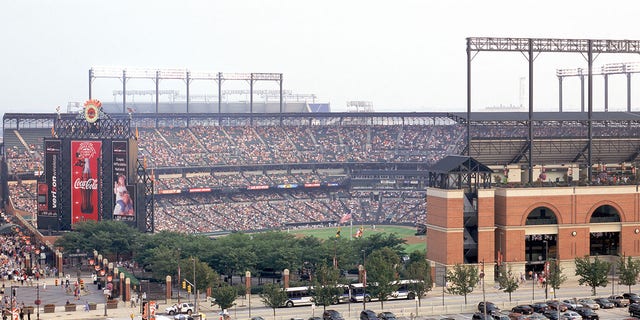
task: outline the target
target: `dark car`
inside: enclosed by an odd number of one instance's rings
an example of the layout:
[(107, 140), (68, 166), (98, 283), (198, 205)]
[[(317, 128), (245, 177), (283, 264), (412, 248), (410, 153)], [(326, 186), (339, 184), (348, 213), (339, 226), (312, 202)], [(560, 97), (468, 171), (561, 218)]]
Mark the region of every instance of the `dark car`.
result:
[(564, 312), (568, 310), (568, 306), (566, 303), (555, 300), (550, 300), (546, 302), (549, 307), (550, 311), (551, 310), (557, 311), (559, 309), (560, 312)]
[(378, 318), (375, 312), (371, 310), (368, 309), (366, 310), (361, 311), (360, 316), (360, 320), (378, 320)]
[(531, 308), (532, 307), (534, 312), (539, 313), (543, 313), (548, 310), (549, 310), (549, 306), (547, 303), (542, 302), (538, 302), (531, 304)]
[(306, 320), (324, 320), (320, 317), (310, 317)]
[(623, 296), (624, 298), (628, 299), (630, 304), (636, 303), (640, 303), (640, 296), (634, 293), (624, 293)]
[(322, 319), (325, 320), (344, 320), (344, 319), (340, 313), (338, 311), (334, 310), (325, 310), (323, 313)]
[(603, 309), (610, 309), (615, 307), (615, 303), (606, 298), (595, 298), (594, 301)]
[(631, 303), (628, 308), (629, 314), (633, 317), (640, 317), (640, 303)]
[(472, 320), (494, 320), (493, 316), (487, 312), (486, 317), (483, 312), (477, 312), (472, 315)]
[(382, 312), (378, 314), (378, 319), (383, 320), (395, 320), (397, 319), (395, 315), (391, 312)]
[(483, 313), (484, 312), (485, 304), (486, 304), (486, 310), (487, 314), (489, 314), (495, 311), (497, 311), (496, 312), (500, 310), (494, 303), (486, 301), (488, 302), (485, 303), (484, 301), (481, 301), (478, 305), (478, 311)]
[(531, 315), (533, 312), (533, 308), (529, 305), (518, 305), (514, 307), (513, 307), (511, 311), (515, 313), (519, 313), (523, 315)]
[(581, 307), (583, 308), (576, 308), (575, 312), (576, 312), (581, 315), (583, 320), (599, 320), (599, 317), (597, 313), (590, 308), (586, 307)]
[(560, 313), (556, 310), (551, 310), (551, 309), (546, 311), (542, 314), (547, 318), (553, 320), (558, 320), (561, 313)]
[(508, 314), (498, 311), (494, 311), (496, 312), (492, 312), (491, 315), (492, 316), (494, 320), (510, 320), (510, 318)]

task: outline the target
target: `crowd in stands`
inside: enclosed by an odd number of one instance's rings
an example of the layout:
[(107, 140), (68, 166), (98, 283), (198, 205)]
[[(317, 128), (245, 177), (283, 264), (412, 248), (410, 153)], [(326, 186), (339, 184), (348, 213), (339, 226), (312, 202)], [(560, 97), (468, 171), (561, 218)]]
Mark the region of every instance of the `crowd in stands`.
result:
[(216, 193), (180, 195), (168, 195), (157, 197), (155, 209), (156, 229), (195, 233), (226, 231), (243, 231), (267, 229), (283, 229), (289, 226), (307, 223), (311, 225), (337, 221), (349, 212), (356, 223), (411, 223), (424, 222), (426, 218), (426, 192), (414, 191), (383, 191), (377, 201), (372, 196), (372, 191), (334, 191), (318, 189), (312, 191), (308, 190), (266, 191), (245, 192), (232, 194)]
[(204, 166), (306, 163), (379, 162), (405, 162), (409, 161), (434, 163), (448, 153), (462, 150), (464, 140), (462, 127), (455, 125), (366, 126), (362, 125), (327, 126), (252, 126), (194, 126), (187, 128), (170, 128), (146, 129), (140, 130), (140, 141), (139, 146), (145, 156), (149, 157), (154, 167), (200, 167)]

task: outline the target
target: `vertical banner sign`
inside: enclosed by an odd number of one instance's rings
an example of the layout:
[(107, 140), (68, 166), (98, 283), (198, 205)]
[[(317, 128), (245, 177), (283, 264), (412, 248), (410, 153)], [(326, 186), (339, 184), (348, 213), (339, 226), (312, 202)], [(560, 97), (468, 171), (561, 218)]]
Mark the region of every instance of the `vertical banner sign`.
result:
[(58, 167), (60, 159), (61, 140), (45, 140), (45, 184), (38, 184), (38, 209), (39, 215), (46, 216), (57, 216), (59, 205), (58, 197), (59, 193), (59, 176)]
[(101, 156), (101, 141), (71, 141), (71, 162), (73, 166), (71, 172), (71, 180), (72, 184), (71, 188), (72, 216), (71, 223), (72, 225), (80, 221), (91, 220), (98, 220), (98, 187), (99, 183), (98, 170), (98, 161)]
[(113, 220), (130, 221), (135, 221), (135, 211), (134, 207), (135, 191), (134, 186), (129, 184), (128, 166), (129, 152), (127, 141), (112, 141), (112, 147), (113, 179), (114, 183), (113, 194), (113, 202), (114, 206), (113, 211)]

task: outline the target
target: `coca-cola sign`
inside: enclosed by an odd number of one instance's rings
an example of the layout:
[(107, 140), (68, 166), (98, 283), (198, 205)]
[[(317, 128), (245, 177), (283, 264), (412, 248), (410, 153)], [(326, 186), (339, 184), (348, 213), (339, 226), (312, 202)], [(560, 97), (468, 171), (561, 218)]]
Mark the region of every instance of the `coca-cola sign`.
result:
[(87, 180), (83, 180), (79, 178), (77, 178), (74, 182), (74, 189), (96, 190), (98, 189), (98, 183), (97, 179), (91, 178)]
[(90, 220), (98, 221), (98, 209), (101, 205), (98, 202), (99, 195), (102, 183), (99, 169), (102, 158), (102, 141), (71, 141), (71, 180), (74, 183), (70, 186), (71, 190), (71, 223), (72, 225), (78, 222)]

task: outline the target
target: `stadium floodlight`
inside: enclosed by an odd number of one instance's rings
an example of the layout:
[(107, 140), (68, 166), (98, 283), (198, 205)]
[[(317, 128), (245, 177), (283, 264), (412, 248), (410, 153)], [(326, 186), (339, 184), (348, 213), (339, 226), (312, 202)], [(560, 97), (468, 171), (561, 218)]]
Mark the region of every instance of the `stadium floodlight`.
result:
[(159, 78), (164, 79), (186, 79), (188, 70), (186, 69), (157, 69)]
[(95, 66), (90, 69), (92, 77), (97, 78), (121, 78), (123, 73), (123, 70), (125, 70), (125, 68), (119, 67), (99, 66)]
[(156, 69), (142, 68), (126, 68), (125, 70), (127, 79), (128, 78), (134, 78), (151, 79), (155, 79), (156, 75)]
[(222, 73), (222, 79), (225, 80), (251, 80), (251, 74), (249, 73)]
[(252, 73), (251, 75), (253, 76), (253, 80), (258, 80), (273, 81), (277, 81), (281, 80), (283, 74), (279, 73)]
[(190, 71), (190, 79), (201, 80), (218, 80), (218, 73), (216, 72), (202, 71)]

